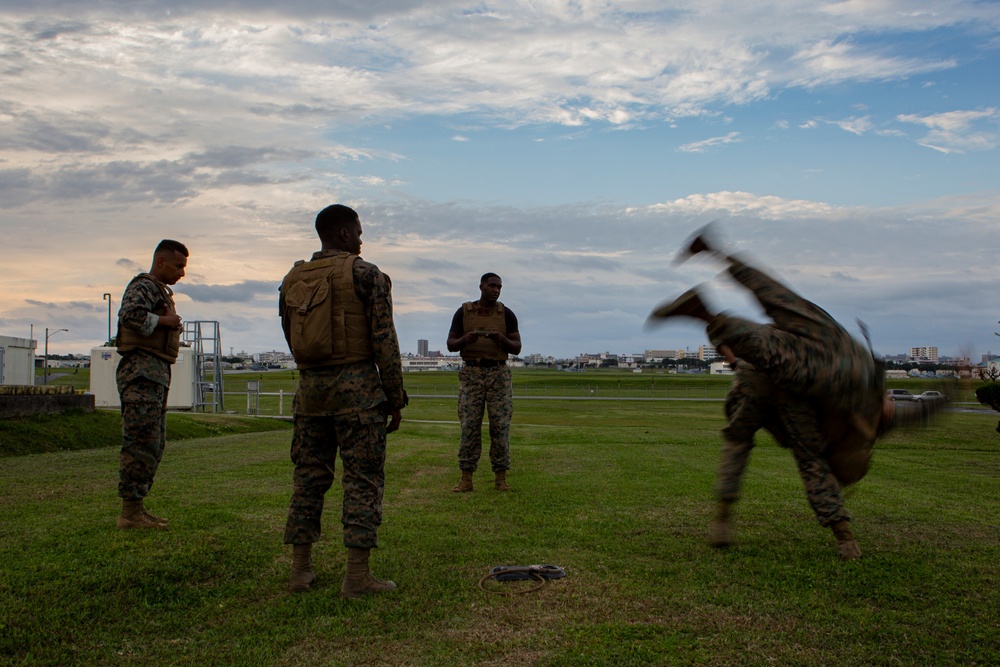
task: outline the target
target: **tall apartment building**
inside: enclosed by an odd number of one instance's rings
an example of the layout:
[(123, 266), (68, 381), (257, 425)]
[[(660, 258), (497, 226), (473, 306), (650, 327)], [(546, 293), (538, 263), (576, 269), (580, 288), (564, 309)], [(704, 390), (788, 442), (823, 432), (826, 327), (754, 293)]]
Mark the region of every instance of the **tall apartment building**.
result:
[(910, 350), (910, 359), (919, 362), (921, 361), (933, 363), (938, 363), (939, 357), (938, 352), (938, 348), (936, 347), (912, 347)]
[(428, 355), (429, 345), (428, 340), (422, 339), (418, 339), (417, 344), (417, 357), (427, 357)]
[(698, 358), (702, 361), (709, 361), (721, 357), (713, 346), (704, 345), (699, 346)]

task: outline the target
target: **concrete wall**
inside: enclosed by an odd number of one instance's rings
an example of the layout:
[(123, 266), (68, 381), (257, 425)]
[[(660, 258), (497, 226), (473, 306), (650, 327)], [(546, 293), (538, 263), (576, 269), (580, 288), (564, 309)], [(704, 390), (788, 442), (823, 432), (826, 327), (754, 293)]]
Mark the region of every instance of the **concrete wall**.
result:
[(89, 394), (76, 394), (71, 387), (61, 386), (7, 385), (0, 390), (0, 418), (19, 417), (41, 414), (54, 414), (76, 409), (93, 412), (95, 408), (94, 396)]

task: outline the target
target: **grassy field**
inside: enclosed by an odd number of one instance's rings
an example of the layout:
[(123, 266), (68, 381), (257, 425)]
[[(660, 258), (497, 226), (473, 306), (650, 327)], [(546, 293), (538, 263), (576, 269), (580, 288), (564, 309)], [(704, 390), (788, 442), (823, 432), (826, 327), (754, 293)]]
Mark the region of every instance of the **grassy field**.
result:
[[(121, 413), (117, 410), (100, 410), (90, 413), (79, 410), (59, 415), (42, 414), (26, 417), (0, 419), (0, 457), (59, 451), (121, 446)], [(291, 425), (284, 421), (225, 415), (192, 413), (168, 413), (166, 435), (168, 441), (213, 437), (223, 435), (290, 429)]]
[[(738, 546), (717, 552), (706, 545), (722, 408), (716, 401), (517, 401), (512, 442), (512, 493), (492, 491), (487, 463), (476, 475), (476, 493), (456, 495), (458, 430), (453, 399), (414, 398), (401, 431), (390, 436), (384, 521), (373, 569), (400, 585), (394, 594), (354, 601), (338, 598), (345, 553), (340, 542), (339, 483), (328, 495), (324, 538), (314, 550), (319, 583), (311, 593), (293, 596), (285, 591), (291, 552), (281, 542), (291, 474), (288, 431), (171, 441), (148, 505), (172, 521), (169, 533), (125, 532), (114, 530), (116, 447), (0, 458), (0, 663), (12, 665), (827, 665), (997, 665), (1000, 661), (1000, 449), (994, 412), (954, 413), (925, 430), (898, 431), (881, 443), (872, 471), (848, 497), (864, 558), (847, 564), (837, 560), (832, 536), (814, 522), (790, 455), (763, 436), (753, 456), (736, 518)], [(493, 565), (558, 564), (569, 574), (532, 593), (505, 597), (481, 591), (476, 583)]]

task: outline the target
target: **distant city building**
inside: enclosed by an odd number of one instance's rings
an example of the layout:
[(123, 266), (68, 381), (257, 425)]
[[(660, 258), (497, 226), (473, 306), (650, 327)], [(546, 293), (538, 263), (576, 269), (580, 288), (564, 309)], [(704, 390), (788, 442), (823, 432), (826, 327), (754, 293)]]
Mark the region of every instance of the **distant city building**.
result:
[(554, 364), (557, 360), (551, 356), (544, 356), (538, 353), (533, 353), (524, 356), (522, 359), (526, 365), (543, 365)]
[(938, 348), (936, 347), (912, 347), (910, 350), (910, 360), (920, 363), (938, 363)]
[(720, 356), (713, 346), (703, 345), (699, 347), (698, 357), (700, 361), (710, 361), (719, 357)]
[(422, 339), (418, 339), (417, 344), (417, 356), (421, 357), (425, 357), (429, 356), (428, 354), (429, 344), (428, 340)]
[(734, 372), (729, 363), (725, 361), (717, 361), (710, 364), (710, 374), (717, 375), (730, 375)]
[(462, 362), (459, 356), (439, 356), (435, 357), (406, 357), (402, 359), (402, 368), (404, 372), (415, 371), (456, 370), (461, 367)]

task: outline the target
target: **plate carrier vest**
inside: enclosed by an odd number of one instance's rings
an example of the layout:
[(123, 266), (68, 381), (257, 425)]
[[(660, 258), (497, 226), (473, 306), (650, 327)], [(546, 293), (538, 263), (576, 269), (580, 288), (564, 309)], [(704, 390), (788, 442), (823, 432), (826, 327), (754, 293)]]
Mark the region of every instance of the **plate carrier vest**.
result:
[(371, 324), (367, 308), (355, 292), (354, 285), (353, 264), (360, 256), (344, 252), (339, 252), (334, 255), (310, 261), (299, 260), (285, 277), (280, 288), (284, 301), (283, 317), (289, 325), (291, 351), (299, 369), (344, 365), (373, 358), (374, 354), (371, 338)]
[[(156, 327), (150, 336), (142, 336), (139, 332), (123, 326), (119, 323), (116, 341), (118, 352), (123, 355), (138, 349), (148, 352), (172, 364), (178, 359), (181, 330)], [(141, 273), (130, 281), (129, 286), (139, 280), (148, 280), (154, 283), (162, 296), (162, 300), (152, 312), (157, 315), (164, 315), (175, 312), (175, 304), (172, 297), (173, 293), (169, 287), (148, 273)]]
[[(506, 321), (504, 307), (501, 302), (496, 302), (495, 308), (485, 314), (481, 314), (481, 310), (477, 303), (469, 301), (463, 304), (463, 334), (478, 330), (497, 331), (506, 336)], [(481, 336), (475, 342), (462, 349), (460, 354), (463, 359), (470, 360), (481, 360), (485, 359), (501, 361), (507, 360), (508, 354), (501, 349), (499, 345), (488, 338)]]

